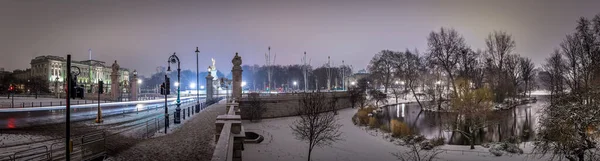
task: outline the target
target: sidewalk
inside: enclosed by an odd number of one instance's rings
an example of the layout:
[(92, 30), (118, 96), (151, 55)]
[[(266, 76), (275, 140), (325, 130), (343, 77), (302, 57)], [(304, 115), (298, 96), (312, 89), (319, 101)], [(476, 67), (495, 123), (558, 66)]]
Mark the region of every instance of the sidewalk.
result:
[(110, 156), (107, 160), (175, 160), (211, 160), (214, 149), (215, 120), (217, 116), (225, 113), (225, 104), (224, 101), (210, 106), (206, 109), (199, 113), (194, 115), (191, 119), (183, 121), (180, 127), (176, 127), (167, 135), (153, 138), (140, 142), (125, 150), (117, 152), (116, 156)]

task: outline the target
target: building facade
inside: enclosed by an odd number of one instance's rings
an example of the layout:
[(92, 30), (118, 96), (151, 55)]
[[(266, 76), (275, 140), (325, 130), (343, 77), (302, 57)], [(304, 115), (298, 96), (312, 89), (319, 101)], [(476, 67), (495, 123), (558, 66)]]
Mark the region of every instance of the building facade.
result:
[[(35, 77), (41, 77), (47, 79), (49, 83), (50, 92), (56, 93), (57, 92), (62, 93), (64, 88), (66, 76), (66, 58), (57, 56), (39, 56), (31, 60), (30, 76)], [(111, 66), (102, 61), (94, 60), (86, 60), (84, 61), (72, 61), (71, 65), (80, 69), (78, 70), (72, 67), (72, 71), (79, 72), (77, 79), (77, 85), (83, 85), (85, 89), (84, 91), (88, 93), (95, 93), (98, 87), (97, 84), (100, 79), (105, 83), (104, 87), (106, 92), (110, 91), (111, 86), (109, 85), (112, 83), (110, 77), (112, 70)], [(119, 82), (124, 88), (129, 82), (129, 70), (124, 68), (119, 68)]]

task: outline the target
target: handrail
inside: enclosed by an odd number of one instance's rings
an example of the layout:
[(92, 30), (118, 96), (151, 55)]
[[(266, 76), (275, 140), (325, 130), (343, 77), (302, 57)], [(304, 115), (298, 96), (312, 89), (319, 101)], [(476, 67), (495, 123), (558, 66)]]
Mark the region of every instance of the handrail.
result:
[[(213, 154), (212, 161), (228, 161), (232, 160), (232, 153), (229, 153), (231, 149), (232, 152), (233, 150), (233, 140), (232, 142), (233, 137), (232, 137), (230, 129), (231, 129), (231, 123), (225, 123), (220, 133), (219, 138), (215, 147), (215, 150)], [(227, 150), (216, 150), (218, 149), (229, 149)]]

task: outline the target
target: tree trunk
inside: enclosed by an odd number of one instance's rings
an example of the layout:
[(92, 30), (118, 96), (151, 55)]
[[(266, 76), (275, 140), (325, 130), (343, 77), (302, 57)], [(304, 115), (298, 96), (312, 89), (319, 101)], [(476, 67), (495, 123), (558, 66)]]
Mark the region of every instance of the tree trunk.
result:
[(309, 148), (308, 157), (307, 161), (310, 161), (311, 160), (311, 156), (312, 148)]
[(474, 144), (473, 134), (470, 140), (470, 149), (475, 149)]

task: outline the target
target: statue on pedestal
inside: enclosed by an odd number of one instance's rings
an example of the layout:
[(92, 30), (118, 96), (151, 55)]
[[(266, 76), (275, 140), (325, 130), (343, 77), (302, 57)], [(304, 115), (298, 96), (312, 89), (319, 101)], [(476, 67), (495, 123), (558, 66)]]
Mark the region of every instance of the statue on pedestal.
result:
[(120, 95), (119, 76), (120, 76), (119, 73), (120, 66), (118, 64), (116, 60), (115, 60), (111, 67), (112, 68), (111, 77), (111, 97), (113, 100), (117, 100)]
[(233, 86), (232, 92), (232, 96), (235, 100), (239, 100), (241, 98), (242, 88), (241, 86), (242, 82), (242, 66), (241, 68), (242, 61), (241, 57), (240, 57), (237, 52), (232, 61), (233, 66), (231, 72), (232, 72)]

